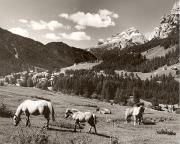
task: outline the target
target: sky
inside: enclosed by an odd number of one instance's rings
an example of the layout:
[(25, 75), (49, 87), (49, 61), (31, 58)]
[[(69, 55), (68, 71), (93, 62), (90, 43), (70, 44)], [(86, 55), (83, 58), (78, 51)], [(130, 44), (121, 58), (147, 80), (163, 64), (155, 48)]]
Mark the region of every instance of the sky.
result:
[(46, 44), (46, 43), (55, 41), (59, 42), (61, 41), (71, 46), (82, 48), (87, 48), (92, 47), (96, 45), (99, 39), (106, 39), (131, 27), (135, 27), (145, 34), (153, 31), (154, 28), (159, 25), (161, 17), (172, 9), (173, 5), (177, 0), (0, 0), (0, 27), (8, 30), (12, 32), (23, 36), (28, 37)]

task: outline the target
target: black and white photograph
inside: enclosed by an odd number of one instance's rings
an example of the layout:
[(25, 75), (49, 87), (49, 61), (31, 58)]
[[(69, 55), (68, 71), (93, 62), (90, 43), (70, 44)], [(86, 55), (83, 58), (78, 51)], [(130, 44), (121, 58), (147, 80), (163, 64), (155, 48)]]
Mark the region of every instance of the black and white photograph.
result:
[(0, 144), (180, 144), (180, 52), (179, 44), (180, 0), (0, 0), (0, 119)]

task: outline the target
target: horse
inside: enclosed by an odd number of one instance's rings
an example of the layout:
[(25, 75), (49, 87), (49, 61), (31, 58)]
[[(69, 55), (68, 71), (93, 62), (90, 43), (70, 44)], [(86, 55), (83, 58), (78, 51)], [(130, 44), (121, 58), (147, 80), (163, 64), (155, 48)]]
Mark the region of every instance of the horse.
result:
[(89, 130), (89, 133), (91, 133), (91, 130), (93, 126), (96, 134), (97, 134), (96, 125), (96, 115), (91, 113), (92, 112), (82, 112), (78, 110), (74, 109), (66, 109), (65, 118), (68, 118), (70, 115), (73, 119), (74, 121), (75, 119), (75, 126), (74, 130), (76, 133), (76, 130), (77, 124), (80, 128), (80, 123), (84, 123), (86, 122), (91, 126)]
[(48, 128), (49, 126), (50, 114), (50, 112), (52, 116), (52, 120), (55, 121), (54, 113), (54, 109), (52, 103), (48, 101), (44, 100), (26, 100), (24, 101), (19, 105), (13, 118), (14, 122), (14, 126), (17, 126), (21, 120), (21, 114), (23, 113), (27, 116), (26, 127), (29, 126), (30, 126), (30, 121), (29, 119), (30, 115), (42, 115), (47, 119), (47, 123), (46, 127)]
[(130, 120), (130, 119), (132, 115), (134, 120), (134, 124), (135, 126), (137, 122), (140, 126), (140, 122), (141, 124), (143, 119), (143, 114), (145, 109), (143, 103), (142, 105), (136, 104), (138, 105), (132, 108), (127, 108), (125, 112), (125, 120), (127, 124)]
[(101, 114), (111, 114), (111, 110), (106, 108), (102, 109), (101, 110), (98, 106), (98, 108), (96, 108), (96, 112), (99, 112)]

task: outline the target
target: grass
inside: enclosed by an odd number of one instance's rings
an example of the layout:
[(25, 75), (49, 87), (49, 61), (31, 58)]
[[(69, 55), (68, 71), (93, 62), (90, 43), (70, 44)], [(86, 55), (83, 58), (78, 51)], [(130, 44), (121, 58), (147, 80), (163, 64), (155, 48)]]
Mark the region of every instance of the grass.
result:
[(13, 143), (22, 144), (48, 144), (49, 142), (47, 132), (43, 129), (37, 130), (39, 129), (27, 129), (29, 130), (25, 129), (20, 129), (17, 134), (18, 135), (14, 135), (12, 139), (13, 141)]
[(74, 106), (78, 106), (89, 107), (97, 108), (99, 106), (92, 104), (74, 104)]
[[(71, 122), (68, 120), (62, 120), (61, 118), (61, 120), (54, 122), (52, 122), (54, 123), (50, 125), (53, 126), (54, 126), (62, 128), (71, 129), (73, 130), (75, 126), (75, 122)], [(81, 124), (80, 128), (78, 126), (77, 129), (82, 129), (84, 128)]]
[(40, 99), (42, 100), (51, 101), (50, 99), (37, 96), (31, 96), (31, 98)]
[[(31, 96), (36, 96), (45, 98), (50, 99), (54, 106), (56, 117), (56, 122), (50, 122), (50, 128), (47, 130), (42, 130), (42, 126), (46, 121), (43, 116), (30, 116), (31, 126), (30, 128), (25, 127), (26, 116), (22, 115), (22, 120), (20, 124), (15, 128), (13, 124), (12, 119), (13, 118), (1, 117), (0, 124), (0, 143), (8, 143), (19, 144), (24, 143), (28, 143), (32, 144), (36, 141), (40, 143), (56, 144), (60, 143), (61, 144), (114, 144), (120, 143), (125, 144), (142, 144), (146, 143), (151, 144), (177, 144), (180, 136), (179, 128), (180, 124), (180, 118), (178, 114), (161, 111), (156, 111), (149, 108), (145, 109), (144, 119), (156, 121), (156, 125), (139, 125), (133, 126), (133, 121), (127, 124), (124, 124), (124, 113), (127, 106), (113, 105), (113, 106), (108, 103), (104, 102), (91, 100), (76, 96), (66, 95), (59, 93), (54, 93), (33, 88), (10, 86), (0, 87), (0, 94), (6, 96), (2, 99), (4, 99), (6, 109), (10, 110), (15, 111), (20, 103), (26, 99), (36, 98)], [(98, 134), (94, 134), (94, 128), (91, 134), (87, 133), (90, 127), (89, 124), (83, 125), (79, 130), (77, 126), (77, 132), (73, 132), (75, 123), (71, 118), (65, 119), (64, 116), (66, 109), (72, 107), (76, 109), (80, 109), (82, 111), (88, 111), (95, 112), (95, 106), (104, 107), (110, 109), (113, 113), (109, 115), (105, 115), (96, 113), (97, 119), (97, 130)], [(165, 134), (157, 134), (156, 130), (167, 127), (177, 134), (173, 136)], [(159, 120), (166, 120), (159, 123)]]

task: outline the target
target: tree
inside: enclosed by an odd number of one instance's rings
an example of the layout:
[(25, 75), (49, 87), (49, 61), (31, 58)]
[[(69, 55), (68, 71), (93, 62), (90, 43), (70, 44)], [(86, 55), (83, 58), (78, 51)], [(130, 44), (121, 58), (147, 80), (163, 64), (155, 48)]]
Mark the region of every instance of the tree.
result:
[(139, 103), (140, 101), (140, 95), (138, 89), (139, 88), (134, 88), (133, 91), (133, 99), (134, 103)]

